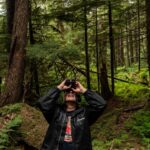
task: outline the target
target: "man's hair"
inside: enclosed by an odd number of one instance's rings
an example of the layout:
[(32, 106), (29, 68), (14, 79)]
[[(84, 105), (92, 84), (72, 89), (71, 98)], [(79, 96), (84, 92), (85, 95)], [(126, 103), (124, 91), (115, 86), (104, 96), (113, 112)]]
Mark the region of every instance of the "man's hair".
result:
[(76, 94), (77, 101), (76, 99), (77, 102), (81, 102), (81, 96), (78, 94)]

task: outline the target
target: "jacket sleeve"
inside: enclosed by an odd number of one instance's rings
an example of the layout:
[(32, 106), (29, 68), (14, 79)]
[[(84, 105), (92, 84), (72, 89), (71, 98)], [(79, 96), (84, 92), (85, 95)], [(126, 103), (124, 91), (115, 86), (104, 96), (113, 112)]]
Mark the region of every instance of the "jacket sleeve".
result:
[(86, 100), (88, 104), (88, 106), (86, 108), (87, 116), (89, 124), (90, 125), (92, 125), (98, 118), (102, 113), (104, 110), (106, 106), (106, 102), (100, 95), (93, 91), (89, 90), (87, 90), (84, 94)]
[(37, 103), (37, 107), (39, 107), (39, 108), (42, 112), (44, 116), (49, 123), (51, 122), (54, 115), (55, 111), (57, 107), (57, 102), (60, 92), (61, 91), (57, 88), (53, 88), (49, 90), (47, 94), (39, 99)]

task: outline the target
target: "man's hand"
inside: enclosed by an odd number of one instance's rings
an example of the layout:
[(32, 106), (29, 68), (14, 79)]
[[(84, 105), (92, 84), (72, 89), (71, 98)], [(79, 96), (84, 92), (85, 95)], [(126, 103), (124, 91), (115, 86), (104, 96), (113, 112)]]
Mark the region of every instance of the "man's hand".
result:
[(65, 85), (66, 79), (56, 87), (60, 90), (66, 90), (70, 88), (72, 86), (67, 86)]
[(81, 83), (77, 81), (76, 82), (76, 88), (74, 89), (73, 87), (72, 90), (76, 93), (82, 93), (82, 94), (86, 92), (87, 89), (82, 86), (84, 85), (81, 85)]

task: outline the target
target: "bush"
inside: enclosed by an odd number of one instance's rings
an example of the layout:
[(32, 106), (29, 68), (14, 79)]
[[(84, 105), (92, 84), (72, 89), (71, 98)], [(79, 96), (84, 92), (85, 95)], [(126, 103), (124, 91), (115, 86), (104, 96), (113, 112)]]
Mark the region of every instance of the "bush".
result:
[(6, 124), (5, 128), (3, 128), (0, 132), (0, 148), (4, 148), (8, 146), (10, 143), (10, 142), (12, 138), (14, 143), (15, 141), (15, 136), (16, 138), (19, 134), (19, 136), (22, 134), (17, 131), (18, 127), (20, 127), (20, 126), (22, 122), (22, 120), (20, 116), (18, 115), (16, 116)]
[(6, 115), (7, 114), (15, 112), (19, 112), (21, 108), (21, 104), (19, 103), (12, 105), (6, 105), (5, 107), (1, 108), (0, 112), (0, 116)]
[(127, 123), (126, 121), (126, 126), (133, 135), (136, 136), (140, 137), (142, 139), (143, 143), (148, 144), (150, 144), (149, 141), (150, 143), (150, 111), (146, 111), (143, 110), (139, 111), (133, 115), (133, 116)]
[(10, 105), (3, 107), (0, 111), (0, 125), (1, 123), (0, 130), (0, 149), (7, 149), (7, 148), (9, 145), (14, 143), (15, 145), (16, 140), (14, 139), (22, 134), (18, 131), (18, 126), (19, 128), (22, 122), (21, 116), (16, 113), (17, 112), (19, 111), (21, 105), (20, 104), (16, 104), (14, 105)]
[(93, 149), (96, 150), (102, 150), (107, 149), (105, 143), (103, 141), (96, 139), (95, 138), (92, 142)]
[(149, 100), (150, 95), (150, 91), (149, 87), (144, 86), (140, 85), (125, 83), (120, 82), (116, 82), (116, 95), (123, 98), (124, 99), (128, 101), (134, 102), (135, 101), (143, 101), (143, 102), (147, 100), (148, 98)]

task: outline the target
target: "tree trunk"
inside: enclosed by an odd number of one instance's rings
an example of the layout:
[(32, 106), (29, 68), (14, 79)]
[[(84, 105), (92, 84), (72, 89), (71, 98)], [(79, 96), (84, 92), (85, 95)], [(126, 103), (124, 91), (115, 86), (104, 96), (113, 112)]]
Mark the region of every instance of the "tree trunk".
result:
[(111, 57), (111, 76), (112, 90), (113, 95), (114, 93), (114, 87), (115, 89), (114, 84), (114, 39), (113, 35), (112, 20), (112, 11), (111, 2), (109, 1), (108, 11), (109, 17), (109, 33), (110, 43)]
[(7, 14), (7, 31), (10, 35), (12, 33), (13, 25), (14, 14), (15, 8), (15, 0), (9, 1), (11, 0), (6, 0), (6, 4)]
[(124, 64), (124, 50), (123, 43), (122, 32), (122, 28), (120, 31), (120, 35), (117, 40), (118, 44), (117, 48), (118, 46), (117, 55), (118, 53), (117, 58), (117, 62), (118, 66), (123, 66)]
[[(129, 48), (129, 41), (128, 28), (128, 21), (126, 19), (126, 49), (127, 57), (126, 61), (127, 61), (126, 65), (129, 66), (131, 65), (130, 61)], [(129, 18), (129, 17), (128, 16), (128, 18)]]
[(0, 75), (0, 93), (1, 95), (2, 87), (2, 77)]
[(34, 83), (35, 87), (35, 91), (38, 96), (40, 95), (39, 84), (39, 79), (37, 66), (37, 62), (33, 60), (33, 69), (34, 67), (33, 71)]
[(100, 79), (101, 83), (101, 93), (104, 98), (108, 100), (110, 98), (113, 96), (112, 92), (110, 90), (107, 76), (107, 72), (106, 63), (102, 62), (102, 66), (100, 71), (101, 73)]
[(150, 14), (150, 1), (148, 0), (146, 0), (146, 17), (147, 31), (147, 58), (149, 73), (149, 77), (150, 75), (150, 16), (149, 18)]
[(114, 41), (114, 50), (115, 48), (114, 57), (114, 72), (117, 71), (118, 63), (118, 57), (119, 45), (118, 46), (119, 42), (118, 43), (119, 38), (117, 36)]
[(89, 69), (90, 71), (89, 67), (90, 69), (89, 61), (88, 46), (88, 34), (87, 29), (88, 31), (87, 24), (88, 24), (87, 19), (87, 0), (84, 0), (84, 22), (85, 36), (84, 34), (85, 40), (85, 47), (86, 61), (86, 72), (87, 76), (86, 74), (87, 78), (87, 86), (89, 90), (90, 88), (90, 72)]
[(96, 60), (97, 74), (97, 80), (98, 82), (97, 81), (98, 86), (98, 90), (100, 93), (100, 80), (99, 67), (99, 45), (98, 41), (99, 43), (98, 38), (98, 26), (97, 13), (97, 7), (96, 10), (96, 19), (95, 17), (96, 21), (95, 19), (96, 23), (95, 21), (96, 25)]
[(120, 35), (121, 33), (120, 40), (120, 55), (121, 61), (121, 65), (122, 67), (125, 63), (124, 56), (124, 49), (123, 38), (122, 34), (123, 36), (123, 32), (121, 28)]
[(129, 35), (130, 49), (130, 59), (132, 61), (130, 61), (132, 65), (134, 62), (134, 52), (133, 48), (134, 50), (133, 45), (133, 35), (132, 30), (133, 29), (129, 30)]
[(27, 37), (27, 33), (28, 15), (28, 0), (16, 0), (15, 7), (15, 11), (13, 27), (12, 37), (10, 50), (9, 63), (8, 73), (6, 79), (6, 84), (4, 93), (2, 93), (0, 104), (0, 106), (4, 106), (3, 105), (17, 102), (21, 100), (23, 93), (23, 82), (24, 78), (25, 60), (25, 49)]
[[(38, 73), (38, 69), (36, 60), (34, 59), (30, 60), (32, 61), (31, 64), (31, 74), (33, 74), (33, 78), (30, 80), (33, 80), (34, 78), (35, 88), (36, 94), (39, 95), (40, 94), (39, 87)], [(35, 41), (33, 33), (35, 32), (33, 32), (32, 17), (32, 10), (31, 5), (32, 7), (31, 2), (30, 0), (29, 2), (29, 29), (30, 39), (30, 43), (31, 45), (35, 44)], [(30, 87), (31, 89), (29, 90), (32, 90), (32, 86), (33, 88), (32, 83)], [(30, 82), (33, 83), (33, 81)]]
[(106, 62), (107, 48), (107, 35), (103, 34), (102, 35), (102, 36), (100, 40), (101, 47), (100, 48), (99, 54), (100, 60), (99, 58), (100, 62), (100, 67), (99, 69), (100, 71), (99, 70), (100, 74), (101, 90), (101, 93), (104, 98), (107, 99), (111, 98), (113, 95), (111, 91), (110, 91), (107, 72), (107, 66), (106, 64), (107, 60)]
[(134, 33), (134, 39), (135, 43), (134, 41), (135, 53), (135, 62), (138, 63), (139, 61), (138, 60), (139, 56), (138, 52), (139, 54), (138, 42), (139, 44), (138, 39), (138, 30), (139, 29), (135, 28)]
[(10, 52), (11, 39), (13, 27), (14, 12), (15, 10), (15, 0), (6, 0), (6, 4), (7, 14), (7, 33), (9, 36), (7, 43), (7, 52)]
[(138, 16), (137, 18), (138, 22), (138, 37), (137, 35), (138, 39), (138, 60), (137, 58), (138, 62), (138, 69), (140, 72), (141, 66), (141, 59), (140, 61), (141, 57), (141, 47), (140, 34), (141, 34), (140, 27), (140, 5), (139, 0), (137, 0), (137, 4)]

